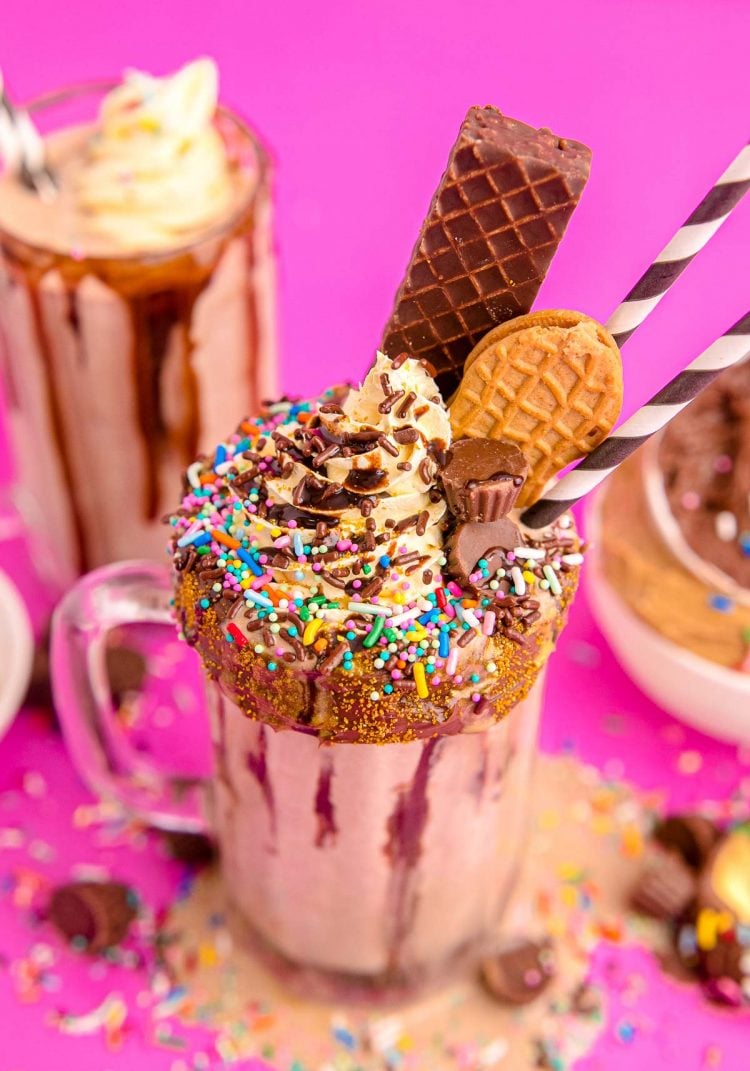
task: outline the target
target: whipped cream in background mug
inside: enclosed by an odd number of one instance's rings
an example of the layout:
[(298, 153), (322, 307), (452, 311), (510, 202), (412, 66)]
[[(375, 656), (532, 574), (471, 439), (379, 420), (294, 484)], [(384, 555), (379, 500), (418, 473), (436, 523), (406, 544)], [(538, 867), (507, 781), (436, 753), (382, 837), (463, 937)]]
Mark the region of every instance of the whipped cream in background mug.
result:
[(114, 87), (81, 87), (50, 96), (29, 108), (45, 134), (46, 153), (59, 185), (58, 195), (43, 200), (10, 172), (0, 176), (0, 347), (4, 352), (8, 420), (28, 526), (46, 547), (38, 560), (51, 563), (49, 582), (62, 588), (84, 569), (129, 556), (163, 559), (166, 539), (160, 521), (178, 491), (186, 464), (216, 441), (228, 411), (252, 412), (276, 390), (275, 277), (271, 244), (269, 166), (264, 150), (241, 120), (218, 105), (218, 74), (213, 61), (201, 59), (162, 79), (132, 70)]

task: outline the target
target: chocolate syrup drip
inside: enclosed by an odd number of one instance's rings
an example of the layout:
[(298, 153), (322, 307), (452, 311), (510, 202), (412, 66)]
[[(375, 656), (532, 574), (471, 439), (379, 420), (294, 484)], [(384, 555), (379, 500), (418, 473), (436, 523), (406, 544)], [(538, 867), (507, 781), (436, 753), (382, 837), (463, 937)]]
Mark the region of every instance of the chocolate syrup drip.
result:
[(38, 287), (29, 281), (27, 289), (39, 351), (42, 357), (46, 373), (46, 391), (53, 436), (56, 444), (65, 483), (69, 493), (70, 507), (76, 546), (76, 570), (82, 572), (85, 568), (88, 556), (86, 534), (75, 490), (72, 461), (65, 434), (63, 417), (58, 392), (55, 385), (54, 353), (46, 331)]
[(237, 793), (228, 766), (227, 738), (226, 725), (229, 710), (227, 701), (218, 688), (213, 688), (213, 710), (215, 718), (215, 730), (213, 748), (215, 775), (232, 797), (235, 803), (237, 802)]
[[(137, 389), (138, 418), (145, 457), (145, 487), (143, 514), (149, 520), (156, 519), (161, 495), (159, 480), (159, 463), (161, 455), (171, 444), (180, 453), (182, 465), (188, 466), (197, 453), (200, 416), (197, 385), (191, 361), (192, 346), (190, 326), (195, 304), (207, 280), (195, 285), (161, 290), (135, 297), (130, 306), (132, 320), (134, 377)], [(182, 391), (185, 407), (185, 417), (177, 435), (171, 434), (165, 422), (162, 403), (162, 386), (163, 368), (174, 331), (179, 332), (182, 355)]]
[[(67, 320), (75, 334), (79, 334), (80, 328), (80, 320), (78, 312), (76, 294), (74, 290), (66, 290), (67, 306)], [(81, 345), (79, 357), (84, 358), (84, 347)]]
[(489, 742), (487, 733), (479, 733), (480, 741), (480, 755), (479, 762), (473, 782), (473, 793), (476, 799), (477, 806), (481, 805), (487, 786), (489, 770)]
[(382, 490), (387, 484), (387, 472), (379, 468), (372, 468), (368, 469), (352, 469), (347, 477), (345, 484), (345, 488), (352, 490), (365, 491), (373, 491)]
[(394, 971), (398, 969), (400, 951), (412, 925), (417, 905), (418, 894), (413, 885), (414, 872), (422, 851), (422, 839), (429, 816), (428, 787), (431, 770), (439, 756), (444, 738), (434, 737), (423, 742), (422, 751), (411, 781), (398, 790), (395, 806), (387, 820), (387, 839), (383, 850), (392, 868), (389, 893), (392, 926), (389, 944), (389, 968)]
[(326, 515), (317, 514), (301, 509), (289, 504), (276, 504), (269, 509), (268, 514), (269, 519), (282, 526), (288, 526), (289, 520), (295, 520), (298, 527), (315, 530), (320, 522), (330, 525), (338, 524), (337, 518)]
[(327, 442), (349, 447), (353, 454), (361, 454), (372, 449), (382, 434), (379, 428), (364, 428), (355, 432), (321, 425), (320, 430), (321, 435)]
[(246, 763), (248, 769), (257, 782), (262, 794), (264, 802), (268, 812), (272, 838), (275, 842), (277, 829), (275, 803), (273, 788), (270, 779), (267, 761), (267, 733), (271, 731), (262, 721), (258, 726), (258, 752), (247, 752)]
[(317, 847), (324, 848), (329, 841), (333, 843), (338, 833), (332, 796), (333, 758), (329, 751), (322, 749), (320, 753), (320, 767), (315, 796), (315, 811), (318, 821), (318, 829), (315, 842)]

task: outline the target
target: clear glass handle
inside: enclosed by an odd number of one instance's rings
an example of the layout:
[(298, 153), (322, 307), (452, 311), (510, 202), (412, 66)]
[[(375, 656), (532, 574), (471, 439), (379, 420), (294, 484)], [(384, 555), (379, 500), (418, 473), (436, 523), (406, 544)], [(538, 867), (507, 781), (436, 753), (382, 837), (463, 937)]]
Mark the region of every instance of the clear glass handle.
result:
[(153, 760), (133, 746), (112, 699), (106, 664), (107, 637), (112, 629), (131, 624), (174, 625), (170, 609), (171, 583), (166, 567), (147, 561), (131, 561), (103, 567), (84, 576), (63, 598), (53, 616), (51, 646), (51, 671), (54, 700), (71, 758), (84, 782), (101, 798), (117, 800), (129, 811), (162, 829), (186, 832), (206, 832), (203, 803), (207, 781), (194, 775), (183, 777), (165, 773)]

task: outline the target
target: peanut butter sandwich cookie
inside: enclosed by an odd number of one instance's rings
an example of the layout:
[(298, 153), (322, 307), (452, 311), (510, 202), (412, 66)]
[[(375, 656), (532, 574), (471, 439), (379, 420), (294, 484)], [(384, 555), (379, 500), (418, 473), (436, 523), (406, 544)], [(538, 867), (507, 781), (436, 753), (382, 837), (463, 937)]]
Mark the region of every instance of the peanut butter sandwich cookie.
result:
[(537, 500), (550, 478), (570, 463), (588, 453), (608, 435), (619, 415), (623, 397), (621, 360), (618, 347), (609, 331), (595, 320), (579, 312), (564, 310), (544, 310), (515, 318), (490, 331), (469, 353), (461, 383), (449, 407), (454, 440), (461, 437), (501, 439), (518, 444), (531, 468), (518, 501), (522, 507)]

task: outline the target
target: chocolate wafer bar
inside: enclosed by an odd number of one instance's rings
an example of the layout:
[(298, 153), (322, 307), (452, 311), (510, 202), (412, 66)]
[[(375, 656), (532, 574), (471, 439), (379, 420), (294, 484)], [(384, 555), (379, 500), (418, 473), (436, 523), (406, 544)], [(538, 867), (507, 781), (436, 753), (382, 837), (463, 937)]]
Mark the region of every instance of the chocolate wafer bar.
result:
[(506, 117), (492, 107), (473, 108), (467, 114), (416, 244), (380, 348), (393, 358), (402, 352), (427, 359), (434, 367), (443, 397), (448, 399), (460, 382), (464, 361), (476, 342), (494, 326), (529, 311), (589, 176), (591, 151), (585, 146)]

